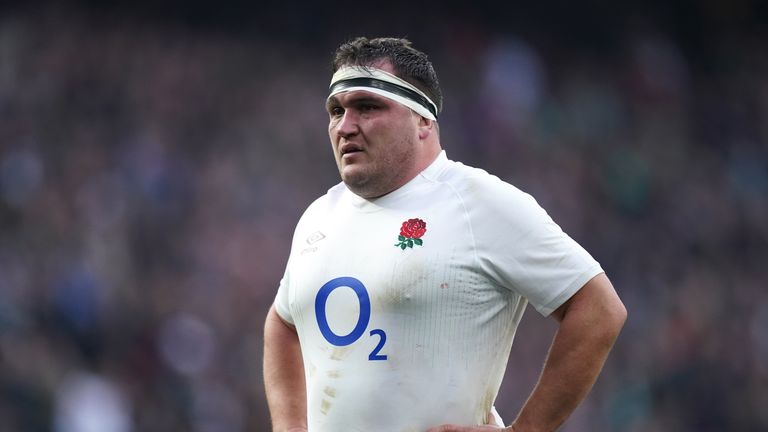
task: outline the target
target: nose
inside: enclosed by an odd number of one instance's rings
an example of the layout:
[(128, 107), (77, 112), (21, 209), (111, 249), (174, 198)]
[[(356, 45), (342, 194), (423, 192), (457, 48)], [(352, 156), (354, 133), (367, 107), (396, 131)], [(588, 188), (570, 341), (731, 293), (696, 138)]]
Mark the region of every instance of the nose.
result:
[(359, 128), (357, 116), (350, 110), (347, 110), (339, 121), (336, 126), (336, 131), (339, 136), (343, 138), (348, 138), (355, 135), (359, 132)]

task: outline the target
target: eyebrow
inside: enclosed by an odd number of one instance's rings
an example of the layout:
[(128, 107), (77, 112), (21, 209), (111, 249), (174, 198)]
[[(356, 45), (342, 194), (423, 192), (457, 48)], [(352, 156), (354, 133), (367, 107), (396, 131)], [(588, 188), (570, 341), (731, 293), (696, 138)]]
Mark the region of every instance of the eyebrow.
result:
[(332, 107), (334, 107), (340, 105), (336, 97), (332, 96), (333, 97), (328, 98), (325, 104), (326, 111), (330, 111)]
[[(347, 105), (355, 105), (365, 103), (369, 103), (386, 104), (387, 98), (378, 95), (374, 96), (369, 94), (362, 94), (358, 96), (354, 96), (348, 100)], [(332, 107), (341, 106), (341, 104), (336, 96), (331, 96), (326, 102), (326, 110), (330, 110)]]

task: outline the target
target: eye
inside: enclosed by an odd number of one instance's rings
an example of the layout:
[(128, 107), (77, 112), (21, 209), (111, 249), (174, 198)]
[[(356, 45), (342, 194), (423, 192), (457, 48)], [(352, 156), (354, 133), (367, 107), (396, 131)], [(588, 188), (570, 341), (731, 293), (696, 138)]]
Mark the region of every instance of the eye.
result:
[(344, 114), (344, 109), (339, 106), (331, 106), (328, 111), (330, 116), (333, 117), (338, 117)]
[(368, 104), (367, 103), (359, 105), (358, 109), (362, 112), (368, 112), (374, 110), (378, 108), (377, 106), (373, 104)]

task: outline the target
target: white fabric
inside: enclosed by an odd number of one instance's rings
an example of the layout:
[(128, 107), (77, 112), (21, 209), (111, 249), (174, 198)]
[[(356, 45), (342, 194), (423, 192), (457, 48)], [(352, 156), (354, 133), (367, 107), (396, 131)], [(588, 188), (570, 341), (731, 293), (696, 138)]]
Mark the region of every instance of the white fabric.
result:
[[(337, 81), (348, 79), (361, 77), (368, 78), (373, 78), (408, 88), (425, 98), (433, 107), (435, 112), (437, 112), (437, 108), (433, 101), (423, 92), (408, 82), (392, 74), (378, 68), (358, 66), (343, 66), (333, 76), (331, 82), (331, 88)], [(362, 90), (377, 94), (390, 99), (408, 107), (420, 115), (433, 121), (437, 118), (425, 107), (413, 100), (385, 90), (381, 89), (364, 86), (357, 86), (341, 89), (336, 89), (329, 94), (328, 98), (340, 93), (354, 91)]]
[(505, 423), (498, 412), (495, 406), (491, 406), (491, 417), (493, 421), (488, 423), (492, 425), (500, 427), (504, 427)]
[[(422, 431), (442, 423), (485, 424), (502, 380), (514, 334), (528, 301), (542, 314), (548, 315), (602, 270), (597, 262), (553, 222), (531, 196), (487, 173), (449, 160), (443, 152), (430, 167), (397, 191), (371, 201), (353, 195), (341, 182), (309, 207), (297, 226), (287, 267), (274, 306), (282, 318), (295, 324), (302, 348), (307, 385), (309, 431)], [(318, 313), (323, 313), (329, 330), (340, 337), (352, 333), (365, 309), (352, 287), (345, 284), (329, 292), (323, 309), (316, 312), (318, 294), (326, 283), (342, 276), (360, 281), (370, 300), (370, 319), (356, 340), (346, 345), (334, 345), (323, 334)], [(427, 223), (421, 245), (400, 249), (398, 236), (403, 221), (418, 217)], [(386, 355), (386, 360), (370, 360), (376, 356)]]

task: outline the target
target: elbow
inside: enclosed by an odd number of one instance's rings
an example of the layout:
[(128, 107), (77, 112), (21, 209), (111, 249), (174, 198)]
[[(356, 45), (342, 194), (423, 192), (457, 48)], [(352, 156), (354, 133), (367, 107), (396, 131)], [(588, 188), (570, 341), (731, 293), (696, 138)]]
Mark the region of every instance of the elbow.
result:
[(621, 325), (623, 326), (626, 321), (628, 317), (628, 312), (624, 304), (622, 302), (621, 304)]
[(605, 311), (604, 318), (604, 328), (606, 333), (606, 337), (610, 339), (612, 343), (617, 338), (626, 322), (628, 316), (628, 312), (625, 306), (621, 301), (617, 299), (617, 302)]
[(611, 289), (606, 289), (598, 302), (597, 310), (599, 310), (601, 315), (602, 327), (613, 341), (620, 333), (628, 317), (628, 312), (626, 307), (609, 281), (607, 286)]
[(608, 347), (612, 346), (619, 335), (627, 319), (628, 315), (627, 309), (621, 300), (615, 294), (602, 300), (593, 311), (591, 320), (595, 337)]
[(615, 322), (618, 329), (622, 328), (626, 321), (628, 316), (628, 312), (624, 304), (619, 300), (617, 305), (615, 306), (612, 314), (614, 322)]

